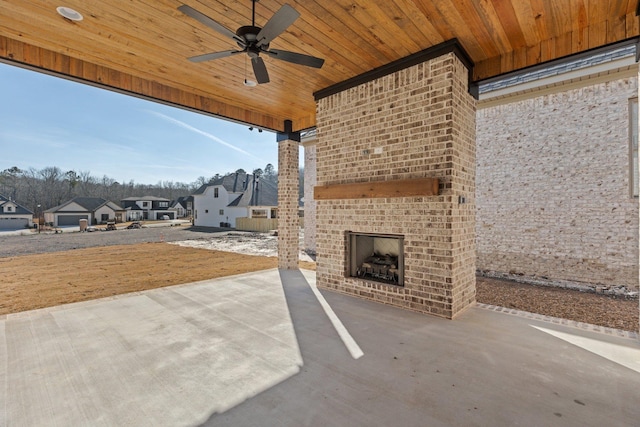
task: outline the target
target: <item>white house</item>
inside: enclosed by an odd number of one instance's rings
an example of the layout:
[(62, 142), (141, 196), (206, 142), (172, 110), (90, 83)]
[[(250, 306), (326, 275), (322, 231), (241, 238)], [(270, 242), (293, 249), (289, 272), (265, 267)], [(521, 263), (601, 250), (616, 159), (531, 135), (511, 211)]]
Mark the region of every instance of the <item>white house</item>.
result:
[(76, 197), (56, 207), (49, 209), (44, 212), (45, 222), (51, 223), (55, 226), (77, 226), (82, 219), (87, 220), (89, 224), (101, 224), (121, 218), (123, 210), (120, 206), (113, 202), (101, 198), (87, 197)]
[(175, 210), (178, 218), (182, 218), (191, 216), (193, 207), (193, 199), (191, 195), (187, 197), (180, 197), (175, 200), (171, 203), (170, 208)]
[(31, 227), (33, 226), (33, 212), (25, 208), (13, 201), (1, 195), (0, 196), (0, 230), (14, 230)]
[(175, 219), (178, 217), (178, 213), (177, 209), (171, 207), (171, 202), (169, 199), (152, 196), (145, 196), (137, 197), (129, 197), (121, 200), (121, 203), (126, 212), (126, 220), (160, 220), (168, 218), (169, 219)]
[(277, 218), (277, 186), (271, 182), (262, 180), (253, 175), (244, 173), (234, 173), (221, 178), (211, 183), (203, 185), (193, 193), (194, 217), (194, 225), (209, 227), (235, 227), (237, 218), (251, 217), (258, 218)]

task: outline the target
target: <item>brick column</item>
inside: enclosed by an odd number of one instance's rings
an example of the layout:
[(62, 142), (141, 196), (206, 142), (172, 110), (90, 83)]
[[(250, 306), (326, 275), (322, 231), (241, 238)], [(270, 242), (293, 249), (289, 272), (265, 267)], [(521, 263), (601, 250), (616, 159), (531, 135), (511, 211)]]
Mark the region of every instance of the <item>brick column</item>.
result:
[(304, 249), (309, 253), (316, 253), (316, 248), (315, 238), (316, 236), (316, 202), (314, 199), (314, 187), (316, 184), (316, 138), (312, 140), (303, 142), (304, 150)]
[(299, 253), (299, 220), (298, 216), (299, 182), (298, 172), (299, 168), (299, 144), (300, 138), (299, 133), (291, 131), (291, 121), (285, 121), (285, 132), (278, 134), (278, 268), (288, 270), (298, 269)]

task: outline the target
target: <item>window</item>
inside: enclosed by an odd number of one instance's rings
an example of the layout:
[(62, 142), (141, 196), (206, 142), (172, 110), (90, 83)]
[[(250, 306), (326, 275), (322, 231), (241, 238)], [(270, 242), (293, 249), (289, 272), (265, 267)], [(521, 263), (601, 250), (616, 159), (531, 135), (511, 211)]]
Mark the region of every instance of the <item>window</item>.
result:
[(108, 221), (109, 219), (109, 214), (101, 214), (101, 221)]
[(13, 211), (13, 207), (11, 206), (7, 206), (7, 212), (11, 212)]
[(220, 209), (219, 211), (219, 215), (224, 215), (224, 209)]
[(142, 207), (148, 207), (149, 203), (150, 202), (143, 202), (142, 205)]
[(267, 218), (267, 211), (263, 209), (253, 209), (252, 212), (252, 218)]
[(163, 207), (165, 208), (169, 206), (169, 202), (159, 202), (159, 207)]
[(218, 188), (214, 188), (214, 198), (218, 198), (219, 196), (219, 190)]
[(638, 98), (630, 99), (629, 106), (629, 127), (630, 167), (630, 191), (632, 197), (638, 197), (639, 193), (638, 154)]

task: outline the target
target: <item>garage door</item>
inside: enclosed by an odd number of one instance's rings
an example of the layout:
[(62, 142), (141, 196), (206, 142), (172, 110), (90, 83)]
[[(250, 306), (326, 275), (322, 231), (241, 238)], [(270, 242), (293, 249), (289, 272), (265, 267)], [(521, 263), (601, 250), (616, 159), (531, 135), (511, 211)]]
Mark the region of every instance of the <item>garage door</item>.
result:
[(157, 220), (161, 220), (165, 219), (162, 217), (166, 216), (170, 219), (174, 219), (174, 212), (157, 212), (156, 214), (156, 218)]
[(7, 230), (14, 230), (21, 229), (25, 228), (28, 224), (28, 220), (24, 218), (0, 218), (0, 229)]
[(58, 226), (79, 226), (79, 223), (80, 219), (84, 219), (88, 220), (88, 215), (67, 215), (61, 216), (63, 215), (59, 216), (58, 217)]

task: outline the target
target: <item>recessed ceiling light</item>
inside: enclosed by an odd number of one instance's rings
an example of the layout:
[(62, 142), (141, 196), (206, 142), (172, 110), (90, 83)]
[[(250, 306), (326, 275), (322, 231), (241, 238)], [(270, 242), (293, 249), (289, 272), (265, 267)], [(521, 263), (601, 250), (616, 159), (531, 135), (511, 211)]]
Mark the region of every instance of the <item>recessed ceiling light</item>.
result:
[(56, 8), (57, 12), (63, 17), (73, 21), (82, 21), (83, 19), (83, 15), (78, 12), (70, 8), (61, 6)]

